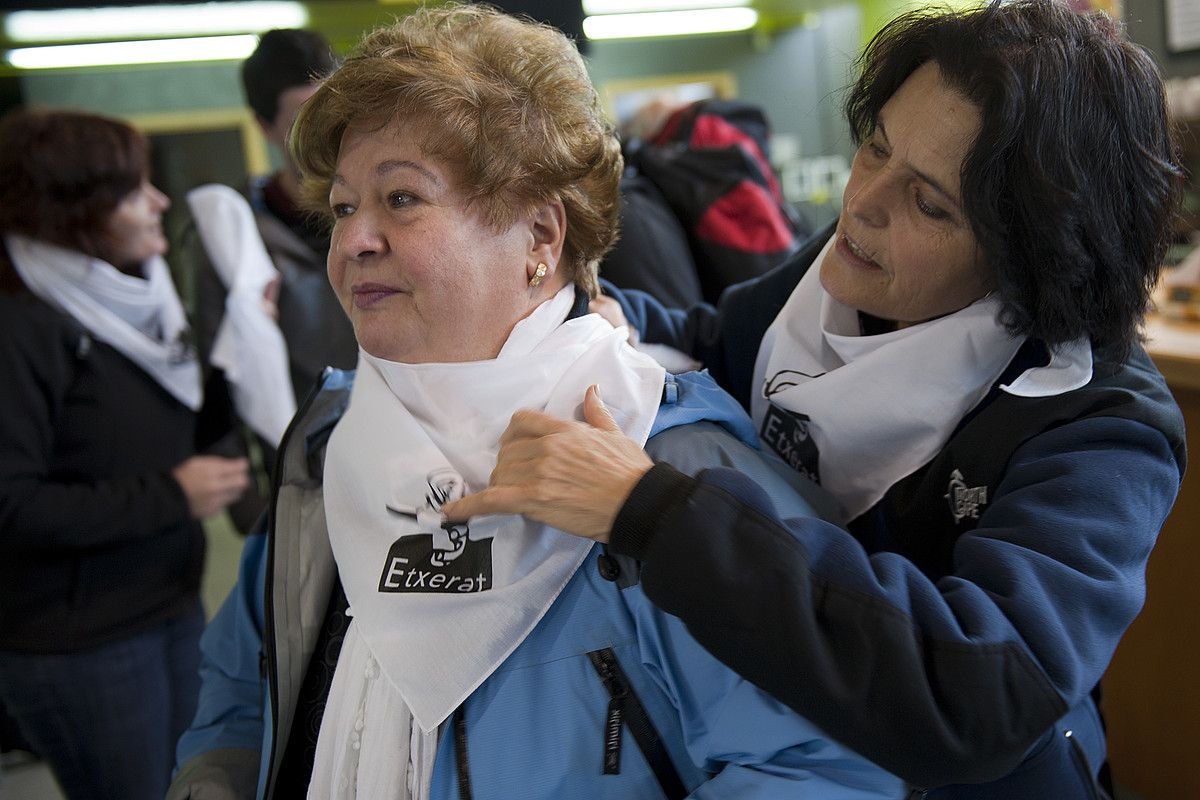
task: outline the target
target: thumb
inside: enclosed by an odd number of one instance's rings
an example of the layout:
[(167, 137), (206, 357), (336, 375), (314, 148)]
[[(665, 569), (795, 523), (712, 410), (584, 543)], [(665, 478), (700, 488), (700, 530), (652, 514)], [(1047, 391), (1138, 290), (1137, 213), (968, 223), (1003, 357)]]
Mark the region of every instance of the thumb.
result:
[(586, 391), (583, 405), (584, 419), (587, 423), (601, 430), (620, 433), (621, 429), (617, 424), (600, 397), (599, 385), (593, 384)]
[(467, 522), (472, 515), (473, 495), (470, 495), (455, 501), (443, 503), (440, 509), (444, 519), (449, 522)]

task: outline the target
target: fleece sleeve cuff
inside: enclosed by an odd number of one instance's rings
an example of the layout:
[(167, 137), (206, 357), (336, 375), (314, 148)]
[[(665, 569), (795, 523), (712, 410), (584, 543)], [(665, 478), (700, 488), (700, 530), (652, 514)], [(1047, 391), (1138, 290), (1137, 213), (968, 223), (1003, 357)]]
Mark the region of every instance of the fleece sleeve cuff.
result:
[(647, 551), (659, 525), (671, 507), (686, 499), (694, 489), (696, 480), (665, 463), (656, 463), (637, 483), (617, 515), (610, 533), (609, 548), (616, 553), (642, 559)]

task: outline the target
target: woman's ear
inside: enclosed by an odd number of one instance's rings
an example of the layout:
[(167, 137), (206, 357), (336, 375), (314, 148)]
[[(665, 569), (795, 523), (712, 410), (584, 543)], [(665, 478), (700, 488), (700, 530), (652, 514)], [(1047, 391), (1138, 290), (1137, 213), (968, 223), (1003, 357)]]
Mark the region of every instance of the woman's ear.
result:
[(539, 279), (552, 276), (561, 260), (566, 232), (566, 223), (565, 208), (561, 200), (556, 198), (535, 208), (530, 219), (530, 248), (527, 254), (527, 277), (533, 280), (538, 271), (539, 265), (543, 265)]

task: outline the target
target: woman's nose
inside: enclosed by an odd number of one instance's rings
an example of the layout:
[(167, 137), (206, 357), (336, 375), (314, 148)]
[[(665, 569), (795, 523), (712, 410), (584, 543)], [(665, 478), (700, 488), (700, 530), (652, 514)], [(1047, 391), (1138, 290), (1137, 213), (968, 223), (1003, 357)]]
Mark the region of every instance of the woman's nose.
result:
[(336, 250), (342, 258), (360, 260), (383, 252), (386, 248), (386, 241), (377, 226), (373, 224), (369, 214), (360, 210), (338, 221), (336, 227)]
[(152, 200), (160, 212), (164, 212), (171, 207), (171, 202), (169, 197), (155, 186), (151, 184), (149, 190)]
[(852, 192), (845, 204), (847, 212), (864, 224), (874, 227), (882, 227), (887, 224), (890, 213), (888, 206), (890, 190), (886, 168), (861, 177), (856, 186), (853, 180), (847, 190)]

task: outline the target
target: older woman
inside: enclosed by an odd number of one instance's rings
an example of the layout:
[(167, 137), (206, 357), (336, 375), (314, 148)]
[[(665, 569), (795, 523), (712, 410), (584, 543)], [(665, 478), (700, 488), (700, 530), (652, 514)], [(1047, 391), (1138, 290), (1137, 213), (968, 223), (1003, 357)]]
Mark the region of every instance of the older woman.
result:
[[(304, 106), (291, 141), (310, 193), (333, 217), (329, 278), (353, 324), (361, 351), (356, 377), (334, 373), (294, 422), (282, 448), (269, 535), (248, 540), (242, 581), (205, 637), (204, 698), (194, 724), (179, 744), (180, 771), (169, 796), (310, 797), (428, 798), (901, 797), (903, 782), (840, 746), (713, 659), (672, 619), (644, 601), (634, 562), (611, 558), (599, 547), (513, 515), (474, 520), (469, 526), (444, 523), (441, 506), (487, 483), (507, 420), (522, 408), (572, 419), (584, 388), (600, 380), (622, 430), (652, 450), (697, 466), (734, 463), (784, 499), (793, 493), (732, 431), (744, 432), (740, 408), (702, 377), (667, 381), (661, 368), (625, 345), (625, 335), (585, 309), (596, 284), (595, 262), (614, 240), (621, 158), (576, 50), (560, 32), (477, 6), (422, 10), (369, 36)], [(805, 504), (785, 500), (785, 513), (803, 513)]]
[(1079, 15), (1050, 1), (1028, 0), (963, 11), (908, 13), (887, 26), (868, 47), (846, 110), (859, 146), (838, 222), (775, 272), (726, 292), (719, 307), (670, 314), (643, 297), (627, 296), (625, 308), (651, 341), (667, 341), (703, 359), (720, 382), (751, 408), (761, 442), (838, 498), (844, 529), (820, 520), (763, 516), (761, 490), (725, 470), (696, 475), (650, 459), (600, 417), (601, 404), (587, 398), (599, 428), (527, 414), (513, 422), (489, 489), (446, 510), (450, 519), (514, 511), (600, 541), (643, 562), (643, 589), (718, 657), (850, 746), (938, 798), (1091, 798), (1104, 756), (1104, 737), (1093, 695), (1118, 640), (1143, 603), (1145, 562), (1177, 491), (1184, 464), (1183, 422), (1172, 397), (1136, 337), (1167, 240), (1177, 178), (1159, 74), (1149, 57), (1101, 14)]
[(0, 382), (4, 387), (0, 402), (0, 697), (30, 743), (49, 764), (69, 798), (160, 799), (169, 782), (173, 744), (194, 714), (198, 689), (199, 637), (204, 623), (198, 592), (205, 547), (198, 519), (220, 511), (240, 494), (248, 482), (246, 461), (196, 455), (197, 414), (202, 398), (200, 369), (189, 345), (189, 329), (162, 255), (167, 250), (161, 222), (169, 201), (148, 180), (148, 142), (138, 131), (114, 119), (67, 111), (14, 111), (0, 122)]

